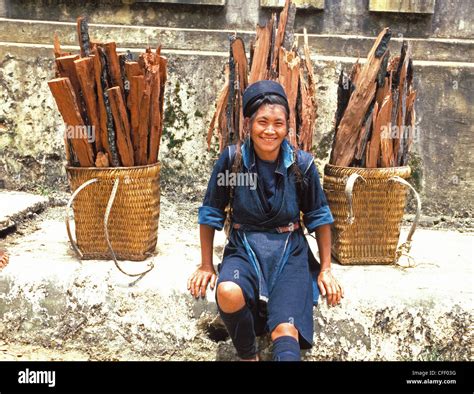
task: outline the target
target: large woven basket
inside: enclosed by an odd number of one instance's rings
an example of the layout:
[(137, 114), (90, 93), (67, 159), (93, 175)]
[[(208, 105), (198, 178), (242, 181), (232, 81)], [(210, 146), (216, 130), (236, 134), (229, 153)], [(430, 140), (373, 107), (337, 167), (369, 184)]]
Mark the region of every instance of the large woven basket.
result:
[[(410, 176), (411, 171), (409, 166), (386, 168), (363, 168), (343, 167), (327, 164), (324, 170), (324, 190), (335, 222), (332, 228), (332, 255), (342, 264), (393, 264), (400, 255), (397, 251), (402, 220), (406, 203), (407, 186), (413, 189), (405, 180)], [(415, 194), (418, 201), (418, 212), (409, 235), (408, 246), (416, 226), (420, 207), (419, 196)]]
[(69, 212), (66, 216), (67, 228), (71, 243), (81, 259), (105, 259), (141, 261), (152, 255), (156, 247), (157, 242), (160, 207), (160, 187), (159, 183), (160, 163), (151, 165), (132, 167), (102, 168), (86, 168), (70, 167), (66, 168), (70, 185), (73, 192), (68, 208), (73, 204), (75, 224), (76, 242), (73, 238), (69, 226)]

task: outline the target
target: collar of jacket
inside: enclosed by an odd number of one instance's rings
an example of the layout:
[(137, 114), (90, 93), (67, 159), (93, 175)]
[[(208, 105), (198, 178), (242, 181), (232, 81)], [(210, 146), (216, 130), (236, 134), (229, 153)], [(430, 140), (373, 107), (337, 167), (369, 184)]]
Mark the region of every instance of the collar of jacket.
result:
[[(279, 161), (279, 164), (275, 171), (277, 173), (282, 175), (286, 174), (287, 169), (294, 163), (294, 152), (293, 148), (285, 138), (280, 146), (280, 150), (279, 157), (283, 159)], [(248, 170), (252, 170), (255, 165), (255, 153), (251, 139), (247, 138), (242, 146), (241, 150), (242, 154), (242, 159), (243, 163)]]

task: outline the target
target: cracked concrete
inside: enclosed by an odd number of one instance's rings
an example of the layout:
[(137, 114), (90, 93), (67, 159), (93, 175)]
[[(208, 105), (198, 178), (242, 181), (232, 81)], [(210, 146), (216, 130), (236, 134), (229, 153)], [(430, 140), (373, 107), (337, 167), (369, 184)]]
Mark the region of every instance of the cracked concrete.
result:
[[(186, 280), (199, 262), (200, 255), (195, 211), (199, 203), (179, 205), (163, 195), (157, 254), (152, 258), (156, 268), (140, 280), (132, 279), (121, 274), (111, 261), (78, 261), (70, 249), (63, 222), (63, 207), (48, 208), (22, 235), (12, 234), (0, 241), (0, 247), (7, 248), (11, 256), (10, 263), (0, 274), (0, 341), (0, 359), (18, 359), (17, 352), (25, 359), (53, 359), (130, 360), (235, 360), (235, 352), (217, 313), (212, 290), (204, 300), (195, 300), (187, 293)], [(472, 360), (472, 274), (473, 234), (419, 229), (415, 235), (412, 252), (416, 265), (413, 269), (394, 266), (343, 266), (333, 263), (334, 273), (344, 286), (346, 295), (341, 306), (329, 308), (322, 298), (314, 313), (315, 347), (304, 355), (305, 360)], [(259, 340), (262, 359), (270, 359), (271, 345), (268, 336)], [(146, 262), (122, 262), (123, 268), (138, 273), (146, 266)], [(221, 253), (224, 240), (222, 232), (217, 232), (215, 251)], [(315, 248), (315, 240), (310, 238), (310, 245)], [(214, 261), (219, 262), (219, 255), (215, 254)], [(21, 346), (28, 350), (21, 354)]]

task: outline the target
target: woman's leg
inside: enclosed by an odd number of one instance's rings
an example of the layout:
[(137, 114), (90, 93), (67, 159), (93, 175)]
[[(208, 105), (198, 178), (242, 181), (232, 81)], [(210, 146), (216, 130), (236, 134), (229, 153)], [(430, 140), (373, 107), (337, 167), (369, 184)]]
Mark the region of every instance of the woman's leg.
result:
[(300, 352), (300, 348), (298, 340), (299, 335), (297, 330), (294, 325), (287, 323), (281, 323), (272, 331), (271, 336), (273, 343), (273, 361), (301, 361)]
[(247, 299), (254, 298), (254, 294), (255, 280), (252, 273), (248, 268), (248, 263), (244, 261), (242, 265), (241, 259), (233, 259), (224, 263), (219, 274), (219, 279), (217, 284), (216, 299), (219, 313), (228, 331), (239, 357), (243, 360), (257, 360), (257, 348), (256, 337), (253, 314), (247, 303)]

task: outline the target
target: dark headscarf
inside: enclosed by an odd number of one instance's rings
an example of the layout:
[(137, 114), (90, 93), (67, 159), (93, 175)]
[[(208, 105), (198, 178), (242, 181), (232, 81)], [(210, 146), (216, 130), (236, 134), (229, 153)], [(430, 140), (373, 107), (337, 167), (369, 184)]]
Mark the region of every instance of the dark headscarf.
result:
[(278, 104), (284, 106), (288, 115), (290, 111), (289, 110), (288, 99), (282, 85), (277, 82), (269, 80), (260, 80), (248, 86), (243, 95), (243, 111), (244, 117), (251, 117), (258, 109), (263, 104)]

